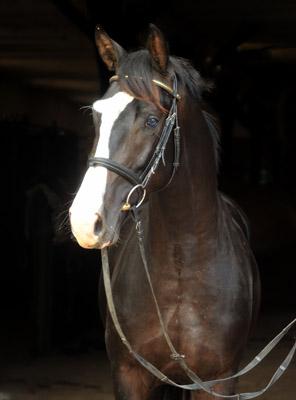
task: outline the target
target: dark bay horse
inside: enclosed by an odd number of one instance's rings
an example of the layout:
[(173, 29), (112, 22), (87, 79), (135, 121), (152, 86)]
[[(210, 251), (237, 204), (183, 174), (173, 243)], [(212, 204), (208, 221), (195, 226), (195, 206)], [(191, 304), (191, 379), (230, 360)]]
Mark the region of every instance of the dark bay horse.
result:
[[(251, 330), (257, 317), (260, 293), (260, 286), (256, 264), (248, 243), (246, 227), (242, 213), (232, 200), (217, 191), (218, 138), (210, 118), (200, 107), (202, 92), (208, 88), (197, 71), (185, 60), (169, 56), (163, 34), (151, 24), (147, 49), (128, 54), (98, 26), (96, 33), (96, 41), (101, 57), (109, 69), (115, 74), (105, 95), (93, 105), (96, 136), (87, 172), (70, 210), (70, 218), (73, 233), (81, 247), (108, 250), (111, 273), (111, 285), (119, 323), (133, 349), (171, 379), (180, 384), (188, 384), (192, 382), (171, 353), (163, 334), (143, 265), (138, 243), (138, 236), (129, 208), (137, 209), (144, 232), (143, 243), (152, 284), (166, 330), (174, 346), (190, 368), (203, 380), (213, 380), (230, 376), (236, 373)], [(111, 364), (116, 399), (151, 399), (162, 393), (162, 388), (171, 388), (138, 363), (117, 334), (109, 312), (105, 310), (106, 318), (106, 345)], [(213, 389), (219, 394), (233, 395), (235, 387), (235, 379), (217, 384)], [(192, 399), (211, 399), (212, 395), (201, 390), (190, 391)]]

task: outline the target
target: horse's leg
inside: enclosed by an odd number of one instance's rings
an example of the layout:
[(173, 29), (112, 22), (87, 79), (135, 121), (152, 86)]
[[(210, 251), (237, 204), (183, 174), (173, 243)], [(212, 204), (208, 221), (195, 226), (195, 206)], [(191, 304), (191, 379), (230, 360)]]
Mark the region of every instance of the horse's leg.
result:
[(151, 382), (148, 382), (145, 372), (138, 366), (132, 366), (125, 364), (112, 369), (113, 384), (114, 388), (115, 400), (144, 400), (148, 399), (151, 389)]

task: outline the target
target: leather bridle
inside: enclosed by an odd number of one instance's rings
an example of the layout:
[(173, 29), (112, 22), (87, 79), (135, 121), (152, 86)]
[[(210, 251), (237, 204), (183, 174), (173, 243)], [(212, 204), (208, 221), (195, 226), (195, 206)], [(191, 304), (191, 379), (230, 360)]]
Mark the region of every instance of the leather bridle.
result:
[[(138, 188), (143, 188), (143, 198), (138, 202), (137, 206), (138, 208), (143, 201), (146, 194), (146, 189), (161, 160), (165, 163), (164, 153), (170, 136), (174, 127), (174, 157), (172, 174), (166, 186), (171, 182), (179, 165), (180, 153), (180, 129), (178, 121), (177, 106), (177, 101), (182, 97), (178, 94), (177, 85), (177, 78), (174, 72), (173, 79), (173, 89), (159, 80), (153, 79), (153, 82), (158, 86), (169, 93), (173, 98), (172, 103), (161, 134), (153, 154), (145, 169), (140, 176), (138, 175), (129, 168), (110, 159), (99, 157), (91, 157), (87, 160), (90, 167), (99, 166), (104, 167), (111, 171), (116, 173), (124, 178), (134, 185), (130, 192), (124, 205), (122, 208), (123, 211), (129, 210), (131, 206), (129, 202), (132, 193)], [(119, 80), (119, 77), (116, 75), (110, 78), (110, 82)], [(124, 77), (128, 80), (128, 75)]]

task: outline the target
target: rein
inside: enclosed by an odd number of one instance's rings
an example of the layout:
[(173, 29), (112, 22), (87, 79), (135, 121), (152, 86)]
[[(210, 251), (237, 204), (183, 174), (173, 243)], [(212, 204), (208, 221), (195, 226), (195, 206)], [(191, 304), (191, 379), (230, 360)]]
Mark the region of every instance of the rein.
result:
[(132, 347), (125, 335), (120, 325), (117, 315), (113, 299), (107, 248), (101, 250), (103, 274), (104, 283), (108, 307), (115, 328), (121, 340), (128, 350), (140, 364), (157, 378), (163, 382), (184, 390), (202, 390), (216, 397), (228, 399), (246, 400), (255, 398), (266, 392), (282, 375), (289, 365), (294, 355), (296, 348), (296, 340), (290, 351), (282, 363), (278, 368), (267, 385), (259, 391), (232, 395), (221, 395), (210, 388), (226, 381), (237, 378), (245, 374), (251, 370), (261, 362), (287, 333), (296, 322), (296, 318), (282, 330), (251, 362), (240, 371), (232, 376), (225, 378), (205, 382), (189, 368), (185, 361), (185, 355), (179, 354), (171, 341), (164, 323), (153, 287), (146, 257), (144, 245), (144, 233), (137, 206), (132, 206), (130, 210), (133, 218), (138, 236), (138, 240), (143, 264), (156, 309), (162, 332), (171, 353), (170, 357), (177, 362), (191, 380), (193, 384), (182, 385), (177, 383), (169, 378), (153, 365), (137, 353)]
[[(181, 98), (177, 91), (177, 79), (174, 73), (173, 84), (173, 89), (158, 80), (152, 80), (156, 85), (165, 90), (174, 98), (162, 132), (154, 152), (148, 164), (143, 173), (139, 176), (127, 167), (109, 159), (96, 157), (89, 157), (89, 166), (102, 166), (120, 175), (134, 185), (127, 197), (126, 202), (122, 208), (123, 211), (130, 210), (136, 228), (141, 256), (145, 272), (153, 299), (163, 335), (171, 352), (170, 358), (178, 363), (193, 383), (184, 385), (179, 384), (170, 379), (154, 366), (136, 352), (132, 347), (125, 335), (120, 325), (117, 315), (113, 299), (107, 247), (101, 250), (103, 275), (108, 308), (115, 328), (124, 345), (126, 346), (128, 350), (143, 367), (163, 382), (182, 389), (189, 390), (203, 390), (214, 396), (227, 399), (247, 400), (252, 399), (261, 395), (265, 392), (279, 379), (290, 363), (296, 350), (296, 340), (290, 351), (283, 362), (278, 368), (269, 382), (262, 390), (250, 393), (244, 393), (232, 395), (221, 395), (210, 388), (226, 381), (237, 378), (247, 373), (261, 362), (287, 333), (296, 322), (296, 318), (280, 332), (249, 364), (240, 371), (232, 376), (225, 378), (205, 382), (189, 368), (185, 361), (185, 355), (179, 354), (176, 350), (168, 334), (157, 300), (152, 283), (144, 247), (144, 234), (141, 220), (139, 216), (138, 209), (145, 197), (146, 193), (145, 189), (148, 185), (159, 164), (161, 158), (165, 166), (164, 154), (170, 135), (174, 127), (174, 144), (175, 150), (172, 174), (169, 181), (165, 187), (171, 182), (179, 165), (180, 151), (180, 128), (178, 123), (177, 108), (177, 100)], [(129, 202), (132, 193), (139, 188), (143, 188), (143, 196), (137, 205), (131, 206)], [(119, 80), (119, 76), (115, 76), (111, 77), (110, 82)], [(128, 80), (128, 75), (124, 77)]]

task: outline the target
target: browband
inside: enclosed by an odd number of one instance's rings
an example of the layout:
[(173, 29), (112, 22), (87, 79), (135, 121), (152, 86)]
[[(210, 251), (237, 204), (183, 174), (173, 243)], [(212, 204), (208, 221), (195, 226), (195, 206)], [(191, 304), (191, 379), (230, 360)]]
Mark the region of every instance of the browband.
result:
[[(181, 96), (177, 93), (169, 86), (158, 80), (154, 79), (152, 81), (158, 86), (165, 90), (171, 95), (179, 100), (181, 99)], [(119, 80), (119, 76), (117, 75), (113, 75), (109, 80), (110, 84), (111, 83), (114, 81), (118, 81)], [(123, 77), (126, 79), (130, 78), (129, 77), (127, 74)], [(139, 79), (144, 79), (140, 77), (139, 77)]]

